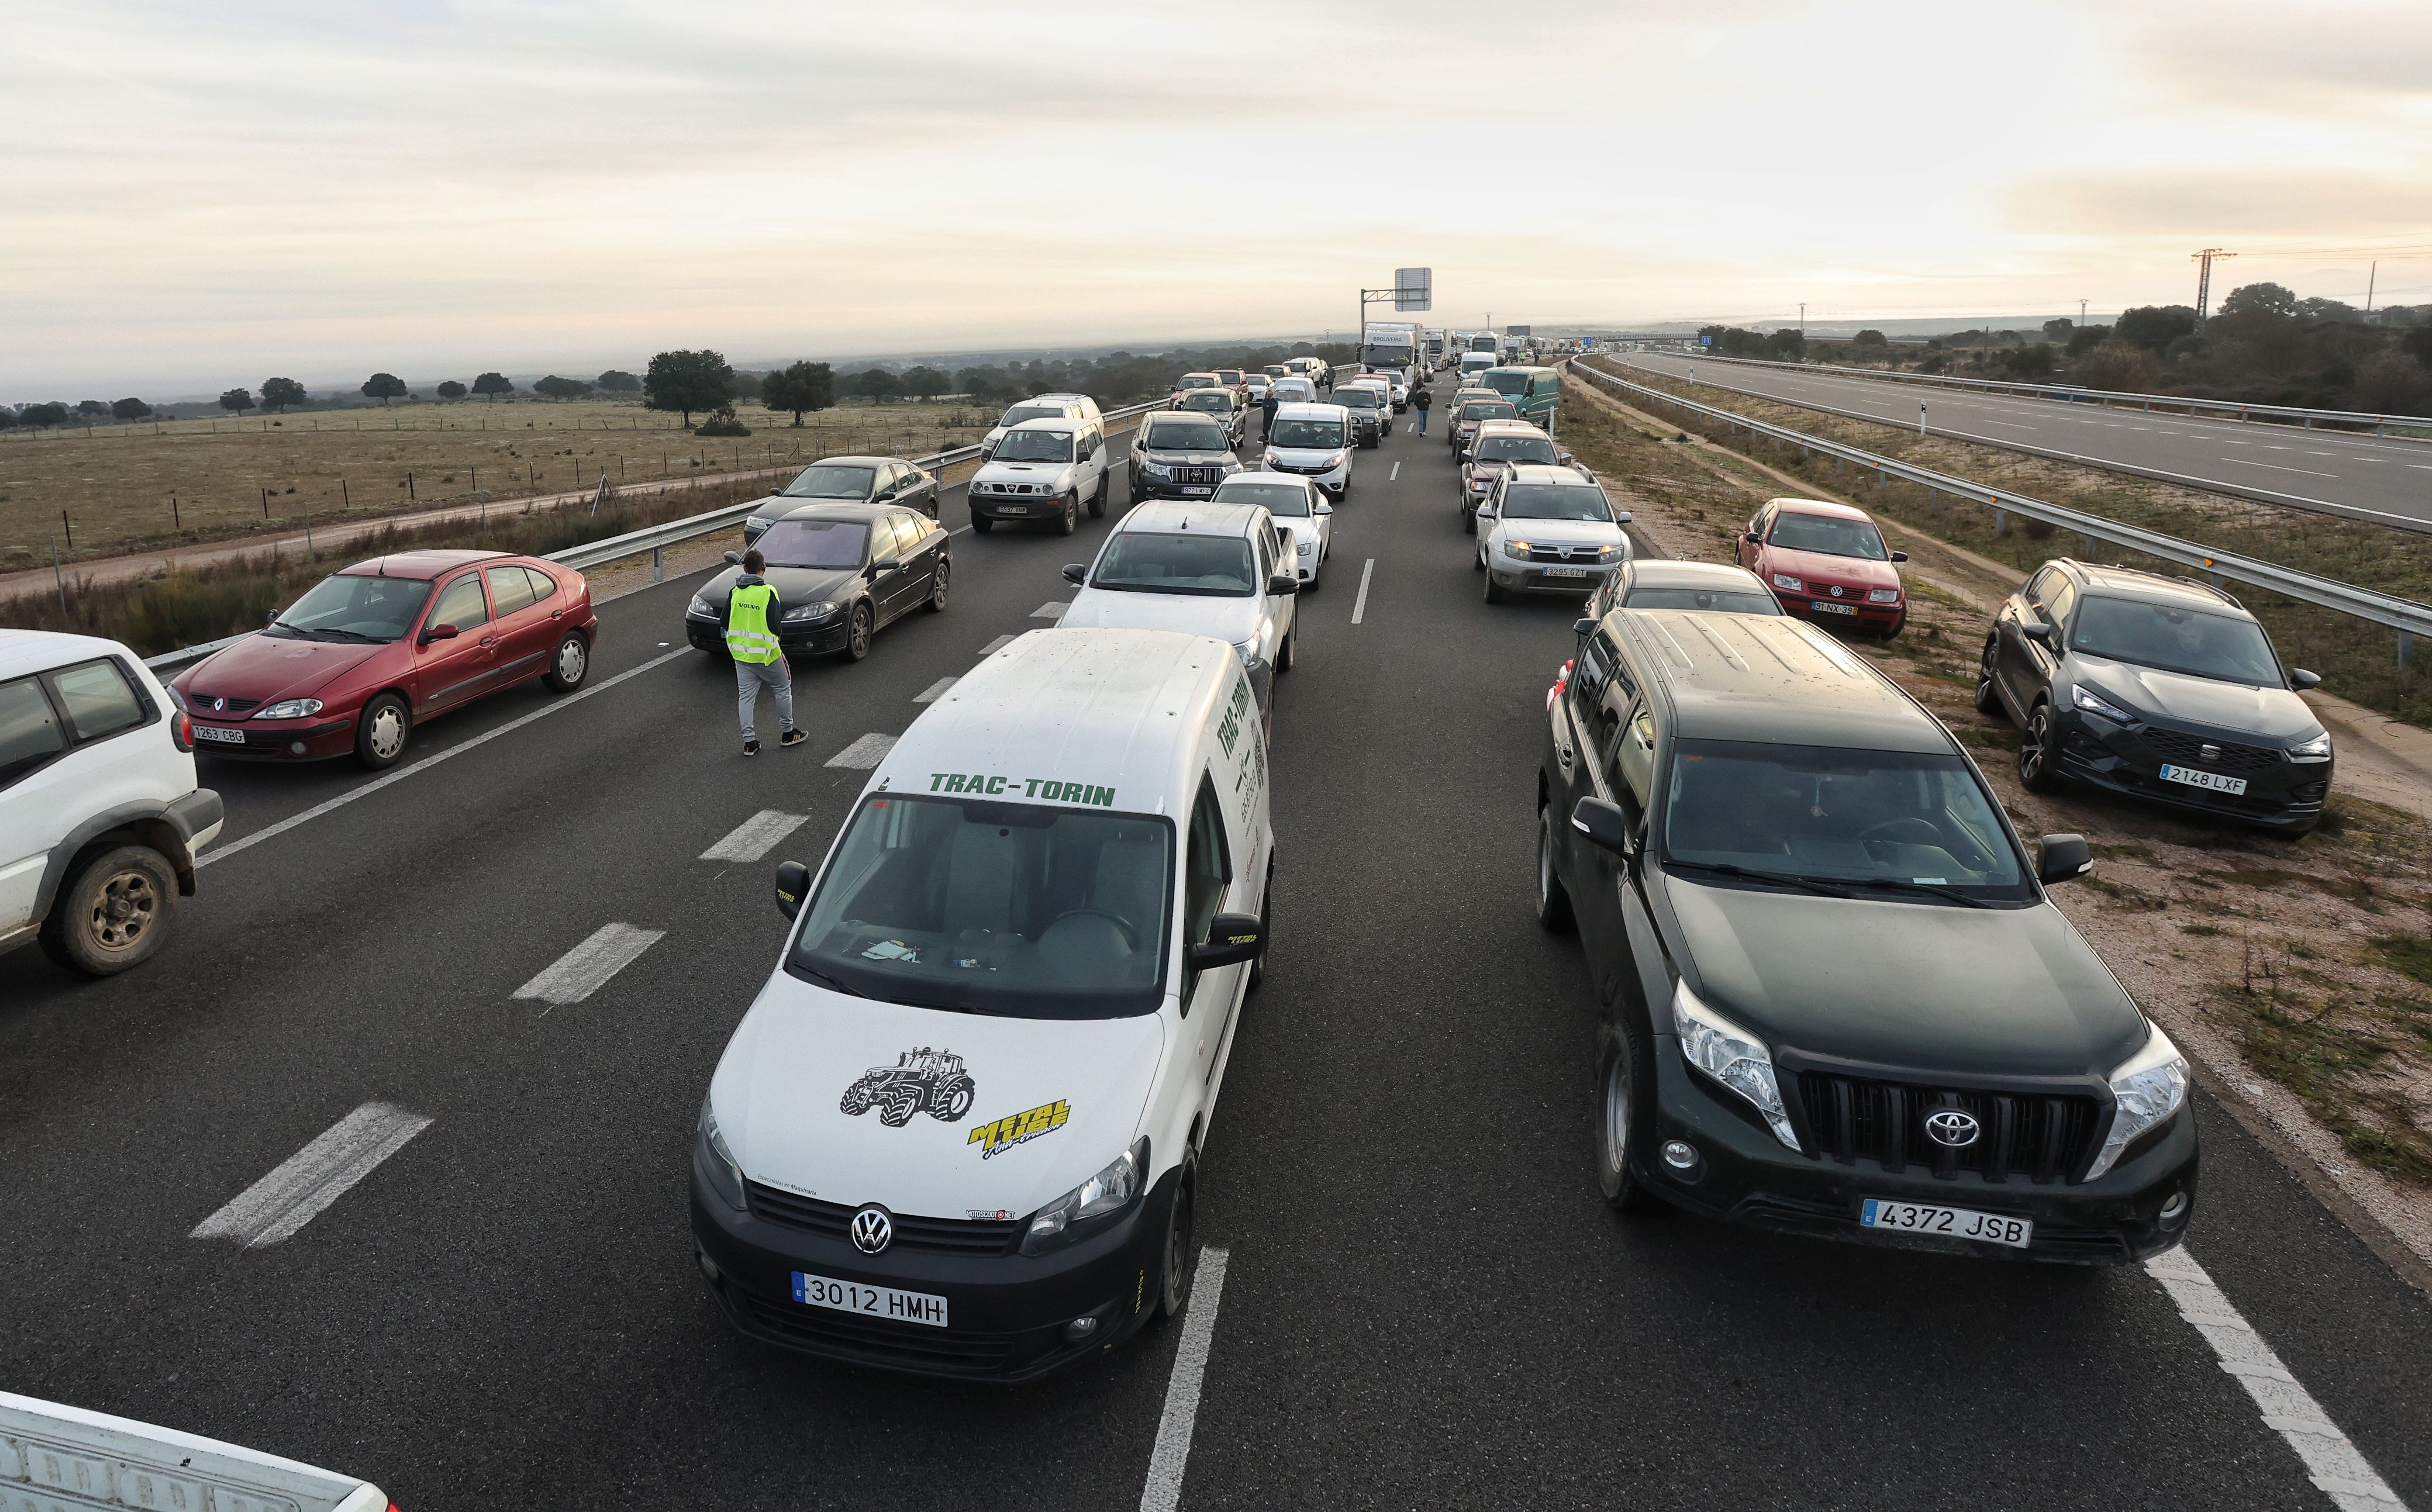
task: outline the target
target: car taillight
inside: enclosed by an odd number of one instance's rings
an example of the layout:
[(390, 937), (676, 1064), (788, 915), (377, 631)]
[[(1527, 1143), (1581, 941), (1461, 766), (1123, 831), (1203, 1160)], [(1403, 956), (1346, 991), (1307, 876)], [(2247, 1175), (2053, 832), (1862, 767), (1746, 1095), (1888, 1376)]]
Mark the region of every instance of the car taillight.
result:
[(177, 749), (182, 752), (191, 752), (194, 749), (191, 719), (183, 710), (174, 711), (170, 723), (174, 741)]

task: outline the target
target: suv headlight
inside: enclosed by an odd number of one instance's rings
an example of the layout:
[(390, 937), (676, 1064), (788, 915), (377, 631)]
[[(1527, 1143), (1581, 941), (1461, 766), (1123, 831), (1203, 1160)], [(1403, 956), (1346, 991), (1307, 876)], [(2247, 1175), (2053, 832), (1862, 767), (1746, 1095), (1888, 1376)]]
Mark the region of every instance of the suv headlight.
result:
[(1302, 541), (1295, 544), (1295, 551), (1297, 556), (1309, 556), (1313, 554), (1316, 548), (1314, 542)]
[(1788, 1120), (1769, 1052), (1761, 1041), (1702, 1002), (1680, 981), (1676, 985), (1672, 1014), (1682, 1054), (1692, 1067), (1753, 1104), (1781, 1142), (1797, 1152), (1802, 1148)]
[(306, 717), (320, 713), (324, 707), (323, 701), (313, 698), (299, 698), (279, 701), (258, 710), (253, 716), (258, 719), (289, 719)]
[(704, 1182), (720, 1199), (736, 1211), (748, 1211), (742, 1173), (720, 1132), (713, 1112), (709, 1098), (705, 1096), (697, 1125), (695, 1166)]
[(1088, 1181), (1042, 1209), (1032, 1218), (1020, 1247), (1022, 1254), (1037, 1255), (1066, 1246), (1108, 1224), (1090, 1221), (1109, 1218), (1130, 1206), (1142, 1192), (1150, 1144), (1144, 1136)]
[(1171, 477), (1171, 469), (1168, 465), (1154, 462), (1144, 462), (1142, 470), (1150, 477), (1164, 479)]
[(1800, 578), (1786, 574), (1776, 573), (1771, 576), (1771, 582), (1775, 587), (1794, 592), (1804, 592), (1804, 582)]
[(781, 617), (781, 623), (797, 623), (819, 619), (834, 613), (837, 606), (832, 601), (816, 601), (811, 603), (788, 609)]
[(2073, 688), (2071, 696), (2074, 706), (2081, 711), (2091, 713), (2119, 723), (2125, 724), (2133, 722), (2134, 716), (2119, 706), (2080, 684)]
[(2187, 1063), (2165, 1033), (2155, 1025), (2145, 1047), (2107, 1078), (2116, 1100), (2111, 1130), (2085, 1178), (2089, 1181), (2107, 1173), (2130, 1143), (2173, 1116), (2185, 1103), (2190, 1076)]
[(2333, 754), (2331, 738), (2326, 731), (2289, 748), (2288, 753), (2291, 760), (2301, 762), (2320, 762), (2329, 760)]
[(1505, 538), (1497, 543), (1498, 548), (1508, 557), (1517, 560), (1527, 560), (1532, 545), (1527, 540)]

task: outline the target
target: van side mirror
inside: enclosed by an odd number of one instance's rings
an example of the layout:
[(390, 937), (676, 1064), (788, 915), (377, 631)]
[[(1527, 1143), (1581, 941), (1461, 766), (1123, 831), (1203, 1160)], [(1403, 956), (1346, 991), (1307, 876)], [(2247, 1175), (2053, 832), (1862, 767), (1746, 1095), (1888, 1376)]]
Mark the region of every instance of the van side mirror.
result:
[(1625, 812), (1617, 805), (1607, 800), (1589, 798), (1579, 800), (1570, 820), (1573, 828), (1600, 848), (1624, 856), (1635, 856), (1638, 847), (1634, 828)]
[(2081, 835), (2073, 833), (2056, 833), (2043, 836), (2039, 842), (2036, 871), (2038, 881), (2048, 885), (2076, 880), (2091, 872), (2092, 857), (2088, 845)]
[(1185, 946), (1185, 966), (1191, 970), (1204, 970), (1250, 961), (1262, 953), (1266, 945), (1263, 923), (1257, 916), (1244, 914), (1220, 914), (1210, 922), (1208, 940)]
[(2322, 680), (2320, 674), (2302, 668), (2291, 668), (2289, 674), (2292, 684), (2299, 691), (2310, 690), (2321, 685)]
[(787, 861), (778, 865), (775, 880), (775, 896), (779, 911), (790, 919), (798, 915), (809, 885), (810, 878), (807, 866), (801, 862)]
[(460, 632), (458, 627), (445, 623), (427, 627), (421, 637), (422, 643), (426, 645), (436, 641), (456, 638)]
[(1087, 574), (1087, 563), (1066, 563), (1062, 568), (1063, 580), (1075, 585), (1085, 585)]

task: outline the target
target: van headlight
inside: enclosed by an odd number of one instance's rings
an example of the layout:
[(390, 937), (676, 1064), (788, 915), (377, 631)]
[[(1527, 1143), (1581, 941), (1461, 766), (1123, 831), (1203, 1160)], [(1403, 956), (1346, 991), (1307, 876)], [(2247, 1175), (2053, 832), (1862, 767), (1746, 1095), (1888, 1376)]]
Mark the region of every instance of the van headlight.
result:
[(742, 1172), (720, 1133), (709, 1098), (705, 1096), (697, 1125), (695, 1166), (704, 1184), (722, 1201), (738, 1212), (748, 1211)]
[(2156, 1025), (2144, 1048), (2111, 1073), (2108, 1082), (2116, 1100), (2111, 1130), (2085, 1178), (2089, 1181), (2107, 1173), (2130, 1143), (2172, 1117), (2185, 1103), (2190, 1077), (2188, 1064), (2164, 1032)]
[(1695, 1069), (1753, 1104), (1781, 1142), (1795, 1151), (1803, 1150), (1787, 1118), (1773, 1063), (1764, 1043), (1705, 1004), (1689, 990), (1684, 980), (1677, 983), (1673, 1002), (1674, 1025), (1684, 1059)]
[(1020, 1247), (1024, 1255), (1035, 1255), (1051, 1252), (1111, 1225), (1091, 1220), (1109, 1218), (1129, 1207), (1142, 1193), (1150, 1143), (1144, 1136), (1089, 1180), (1038, 1212), (1031, 1219)]

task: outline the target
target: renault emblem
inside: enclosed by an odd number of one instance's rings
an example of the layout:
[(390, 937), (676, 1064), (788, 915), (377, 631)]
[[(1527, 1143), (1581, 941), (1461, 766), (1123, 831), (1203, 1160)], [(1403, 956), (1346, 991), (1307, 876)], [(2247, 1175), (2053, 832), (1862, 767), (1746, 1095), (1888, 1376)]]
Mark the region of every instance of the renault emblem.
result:
[(884, 1210), (876, 1206), (868, 1206), (855, 1213), (850, 1224), (851, 1237), (857, 1250), (864, 1253), (874, 1255), (884, 1252), (892, 1240), (891, 1220)]
[(227, 705), (227, 700), (225, 697), (217, 697), (212, 699), (211, 705), (213, 712), (224, 712)]
[(1925, 1120), (1926, 1131), (1936, 1143), (1952, 1149), (1963, 1148), (1974, 1143), (1980, 1135), (1980, 1123), (1974, 1117), (1957, 1109), (1944, 1108), (1930, 1115)]

